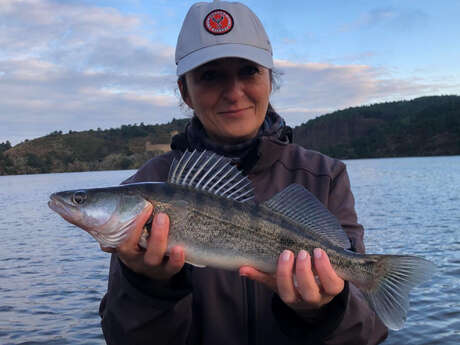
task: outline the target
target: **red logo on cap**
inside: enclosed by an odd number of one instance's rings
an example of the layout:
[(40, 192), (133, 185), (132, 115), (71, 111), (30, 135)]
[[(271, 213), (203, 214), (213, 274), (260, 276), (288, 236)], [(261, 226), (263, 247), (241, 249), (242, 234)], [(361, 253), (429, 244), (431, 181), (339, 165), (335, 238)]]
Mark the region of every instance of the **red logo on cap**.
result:
[(205, 18), (204, 22), (204, 26), (208, 32), (212, 34), (217, 35), (228, 33), (233, 27), (233, 19), (231, 15), (224, 10), (218, 9), (209, 13)]

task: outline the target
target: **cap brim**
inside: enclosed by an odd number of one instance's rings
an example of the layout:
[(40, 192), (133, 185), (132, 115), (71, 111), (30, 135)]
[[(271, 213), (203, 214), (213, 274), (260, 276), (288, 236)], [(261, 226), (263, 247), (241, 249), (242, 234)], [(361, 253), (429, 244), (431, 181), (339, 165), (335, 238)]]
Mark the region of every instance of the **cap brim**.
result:
[(220, 44), (200, 49), (182, 58), (177, 65), (177, 75), (180, 76), (206, 63), (217, 59), (224, 58), (233, 57), (246, 59), (252, 61), (269, 69), (273, 69), (273, 59), (271, 54), (266, 50), (252, 46), (237, 44)]

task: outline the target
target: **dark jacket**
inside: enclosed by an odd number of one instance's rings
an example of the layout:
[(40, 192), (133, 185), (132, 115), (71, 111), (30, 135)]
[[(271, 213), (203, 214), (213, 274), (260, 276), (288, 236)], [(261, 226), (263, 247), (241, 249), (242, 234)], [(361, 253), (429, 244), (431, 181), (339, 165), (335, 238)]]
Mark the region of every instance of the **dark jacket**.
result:
[[(162, 289), (153, 281), (131, 271), (113, 254), (111, 262), (108, 291), (101, 303), (100, 310), (104, 335), (108, 344), (264, 344), (375, 344), (386, 338), (387, 330), (365, 301), (359, 290), (347, 282), (344, 290), (317, 313), (298, 315), (283, 303), (277, 295), (263, 285), (239, 276), (238, 272), (207, 268), (197, 268), (186, 265), (171, 281), (172, 288)], [(257, 202), (266, 200), (292, 183), (298, 183), (309, 189), (339, 220), (350, 239), (354, 250), (364, 253), (363, 228), (358, 223), (346, 168), (342, 162), (269, 136), (262, 136), (258, 145), (256, 164), (249, 169), (248, 177), (253, 181)], [(134, 176), (124, 182), (155, 181), (166, 181), (171, 160), (178, 152), (173, 151), (148, 161)]]

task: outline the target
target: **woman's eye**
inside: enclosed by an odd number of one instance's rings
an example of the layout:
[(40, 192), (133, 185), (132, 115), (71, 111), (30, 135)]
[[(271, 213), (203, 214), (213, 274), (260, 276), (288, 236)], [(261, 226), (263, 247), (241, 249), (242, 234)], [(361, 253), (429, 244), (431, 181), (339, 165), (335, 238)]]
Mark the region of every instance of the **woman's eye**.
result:
[(200, 79), (200, 80), (207, 81), (212, 81), (217, 79), (218, 78), (218, 74), (217, 71), (212, 71), (206, 71), (201, 74)]
[(245, 76), (251, 76), (257, 73), (259, 73), (259, 68), (255, 66), (246, 66), (241, 69), (240, 73)]

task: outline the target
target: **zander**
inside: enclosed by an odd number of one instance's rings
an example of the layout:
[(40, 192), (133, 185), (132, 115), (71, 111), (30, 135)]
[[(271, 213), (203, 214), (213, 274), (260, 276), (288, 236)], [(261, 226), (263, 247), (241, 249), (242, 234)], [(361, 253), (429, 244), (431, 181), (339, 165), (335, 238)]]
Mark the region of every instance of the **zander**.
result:
[[(90, 233), (104, 247), (117, 247), (135, 226), (135, 219), (142, 210), (152, 204), (156, 210), (167, 213), (170, 218), (168, 249), (178, 244), (184, 248), (187, 262), (197, 266), (207, 266), (235, 270), (247, 264), (267, 273), (275, 273), (279, 255), (286, 248), (296, 253), (303, 249), (312, 253), (314, 248), (321, 248), (326, 251), (333, 267), (339, 276), (360, 288), (370, 305), (389, 329), (402, 329), (409, 306), (408, 292), (416, 285), (430, 278), (435, 269), (434, 264), (422, 258), (404, 255), (363, 255), (347, 250), (350, 246), (348, 238), (336, 219), (315, 196), (302, 186), (293, 183), (266, 202), (259, 204), (254, 203), (251, 182), (237, 169), (232, 160), (207, 151), (184, 152), (179, 161), (173, 161), (167, 182), (137, 183), (105, 188), (84, 189), (54, 193), (50, 197), (49, 206), (65, 219)], [(145, 248), (148, 234), (145, 230), (139, 245)]]

